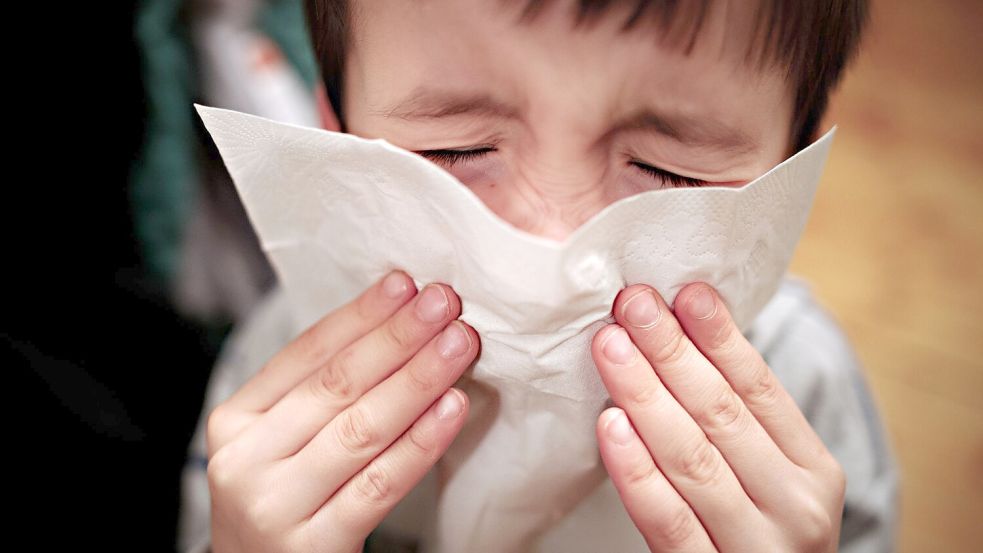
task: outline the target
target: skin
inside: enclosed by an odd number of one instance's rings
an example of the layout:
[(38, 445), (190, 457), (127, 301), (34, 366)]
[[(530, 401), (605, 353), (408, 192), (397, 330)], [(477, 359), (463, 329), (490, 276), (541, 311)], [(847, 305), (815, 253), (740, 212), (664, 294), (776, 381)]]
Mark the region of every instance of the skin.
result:
[[(414, 152), (494, 145), (495, 152), (445, 167), (504, 219), (525, 231), (559, 241), (612, 201), (669, 183), (638, 168), (636, 161), (722, 186), (743, 186), (787, 157), (792, 110), (791, 90), (775, 70), (752, 71), (741, 57), (751, 24), (743, 9), (726, 14), (727, 3), (715, 3), (693, 52), (687, 57), (677, 48), (653, 40), (654, 28), (619, 35), (620, 14), (609, 15), (588, 31), (571, 31), (568, 2), (557, 2), (528, 27), (515, 24), (515, 11), (485, 0), (357, 2), (344, 91), (348, 131), (367, 138), (382, 138)], [(213, 551), (353, 552), (442, 455), (465, 423), (469, 398), (451, 385), (477, 356), (481, 341), (476, 331), (458, 319), (462, 304), (451, 288), (437, 282), (418, 292), (409, 276), (397, 270), (347, 305), (327, 314), (279, 352), (238, 391), (209, 414), (207, 432)], [(846, 483), (843, 471), (763, 359), (738, 330), (716, 292), (704, 283), (691, 283), (669, 307), (654, 289), (637, 283), (622, 290), (611, 307), (616, 321), (595, 334), (590, 352), (615, 405), (599, 414), (596, 431), (601, 457), (627, 511), (652, 551), (836, 551)], [(401, 103), (425, 86), (456, 95), (484, 95), (507, 107), (508, 118), (479, 110), (440, 117), (420, 117), (422, 103)], [(620, 129), (618, 123), (644, 110), (689, 115), (696, 126), (677, 123), (675, 137), (665, 127)], [(748, 143), (719, 148), (703, 133), (696, 142), (679, 140), (695, 131), (721, 127), (740, 129)], [(449, 105), (446, 98), (428, 107), (430, 115)], [(325, 111), (328, 128), (337, 120)]]
[(376, 283), (351, 302), (325, 315), (280, 351), (250, 380), (209, 414), (206, 427), (207, 471), (211, 500), (212, 550), (216, 552), (360, 552), (367, 536), (402, 497), (414, 487), (447, 448), (466, 420), (468, 397), (451, 385), (475, 358), (480, 346), (475, 330), (459, 320), (460, 300), (448, 286), (430, 283), (419, 293), (406, 273), (395, 272)]
[[(493, 144), (498, 150), (479, 160), (456, 163), (448, 169), (503, 219), (532, 234), (562, 240), (595, 213), (618, 199), (666, 184), (629, 164), (632, 158), (681, 175), (733, 187), (749, 182), (786, 158), (793, 107), (791, 88), (776, 71), (754, 73), (743, 63), (750, 20), (746, 7), (729, 16), (723, 8), (711, 11), (690, 57), (679, 48), (657, 44), (658, 30), (644, 25), (631, 33), (617, 33), (628, 12), (613, 11), (589, 30), (573, 31), (569, 2), (556, 2), (527, 27), (515, 23), (517, 11), (486, 0), (432, 2), (356, 2), (352, 45), (348, 52), (344, 94), (346, 123), (351, 134), (385, 139), (408, 150), (466, 149)], [(645, 109), (694, 118), (696, 125), (679, 125), (681, 132), (696, 135), (699, 127), (727, 126), (746, 134), (750, 145), (730, 149), (702, 140), (687, 144), (652, 129), (618, 130), (618, 123)], [(427, 118), (412, 114), (421, 103), (403, 102), (422, 87), (460, 96), (487, 95), (515, 109), (515, 118), (476, 113)]]

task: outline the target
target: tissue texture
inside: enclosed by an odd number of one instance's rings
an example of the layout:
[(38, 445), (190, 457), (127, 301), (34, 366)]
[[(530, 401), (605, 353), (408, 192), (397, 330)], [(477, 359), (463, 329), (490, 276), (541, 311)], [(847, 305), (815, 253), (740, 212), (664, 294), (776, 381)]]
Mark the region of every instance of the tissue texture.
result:
[(436, 164), (384, 141), (283, 123), (243, 113), (195, 104), (231, 175), (251, 221), (303, 327), (351, 299), (394, 267), (405, 270), (421, 286), (434, 280), (451, 285), (462, 300), (462, 319), (474, 327), (483, 341), (481, 356), (457, 384), (472, 397), (470, 419), (438, 466), (441, 485), (431, 544), (438, 552), (530, 551), (536, 540), (605, 478), (595, 439), (595, 420), (610, 400), (590, 357), (590, 338), (612, 318), (609, 310), (617, 293), (628, 284), (645, 283), (655, 287), (670, 304), (684, 284), (701, 280), (716, 287), (741, 329), (745, 329), (776, 290), (804, 226), (835, 129), (744, 187), (671, 188), (646, 192), (611, 203), (561, 243), (525, 233), (496, 216), (470, 190)]

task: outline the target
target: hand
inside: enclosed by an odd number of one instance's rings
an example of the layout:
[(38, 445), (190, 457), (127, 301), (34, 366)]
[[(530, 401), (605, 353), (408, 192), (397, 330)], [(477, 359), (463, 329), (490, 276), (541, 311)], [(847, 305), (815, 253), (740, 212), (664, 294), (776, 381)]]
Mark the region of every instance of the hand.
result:
[(208, 479), (211, 498), (212, 551), (217, 552), (361, 552), (366, 537), (418, 482), (445, 451), (463, 425), (469, 402), (464, 392), (450, 387), (478, 354), (479, 340), (475, 330), (458, 320), (461, 302), (447, 285), (430, 284), (417, 294), (413, 281), (403, 272), (393, 272), (349, 303), (323, 317), (274, 356), (263, 369), (209, 414), (207, 421)]
[(616, 407), (606, 409), (599, 418), (596, 431), (603, 461), (628, 512), (652, 551), (770, 551), (825, 552), (837, 550), (845, 488), (845, 474), (763, 359), (739, 331), (716, 292), (705, 283), (687, 285), (677, 296), (672, 313), (657, 292), (643, 284), (625, 288), (614, 302), (616, 323), (599, 330), (592, 343), (592, 355)]

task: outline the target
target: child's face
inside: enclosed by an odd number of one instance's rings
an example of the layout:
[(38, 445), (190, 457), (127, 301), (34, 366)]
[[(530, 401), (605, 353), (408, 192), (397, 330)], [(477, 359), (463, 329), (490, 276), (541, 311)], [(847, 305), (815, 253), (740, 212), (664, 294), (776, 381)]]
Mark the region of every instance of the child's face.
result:
[(645, 22), (625, 33), (617, 32), (628, 11), (604, 14), (595, 27), (572, 28), (573, 2), (554, 2), (529, 25), (516, 24), (517, 5), (488, 0), (438, 0), (434, 1), (354, 2), (344, 91), (347, 131), (368, 138), (380, 137), (408, 150), (478, 150), (475, 155), (452, 162), (432, 157), (468, 186), (498, 215), (527, 232), (561, 240), (603, 207), (621, 198), (658, 187), (694, 185), (646, 171), (648, 166), (718, 185), (742, 186), (787, 158), (793, 107), (791, 87), (776, 68), (759, 73), (743, 63), (751, 22), (751, 6), (738, 1), (729, 11), (725, 2), (713, 2), (690, 56), (683, 55), (683, 45), (657, 44), (658, 28)]

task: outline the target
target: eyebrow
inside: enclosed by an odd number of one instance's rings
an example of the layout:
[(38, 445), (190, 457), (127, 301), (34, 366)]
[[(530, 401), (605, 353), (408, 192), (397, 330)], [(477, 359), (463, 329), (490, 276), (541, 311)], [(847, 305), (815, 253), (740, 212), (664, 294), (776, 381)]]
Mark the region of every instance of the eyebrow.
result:
[[(657, 112), (650, 109), (644, 109), (633, 113), (616, 123), (611, 132), (627, 131), (638, 132), (655, 132), (669, 137), (684, 145), (696, 148), (707, 148), (736, 153), (747, 153), (758, 149), (757, 141), (741, 129), (729, 126), (717, 120), (692, 116), (679, 113)], [(403, 99), (386, 108), (369, 111), (374, 115), (419, 121), (464, 116), (498, 119), (519, 119), (519, 110), (486, 94), (471, 94), (452, 91), (443, 91), (420, 87)]]
[(730, 126), (714, 119), (697, 117), (676, 113), (659, 113), (649, 110), (642, 110), (627, 117), (615, 125), (614, 131), (654, 131), (667, 136), (685, 145), (696, 148), (707, 148), (743, 154), (755, 151), (759, 148), (757, 141), (742, 129)]
[(426, 88), (418, 88), (404, 99), (387, 108), (378, 110), (370, 110), (372, 114), (409, 120), (425, 120), (464, 115), (489, 118), (512, 119), (518, 118), (518, 110), (485, 94), (472, 94), (433, 90)]

